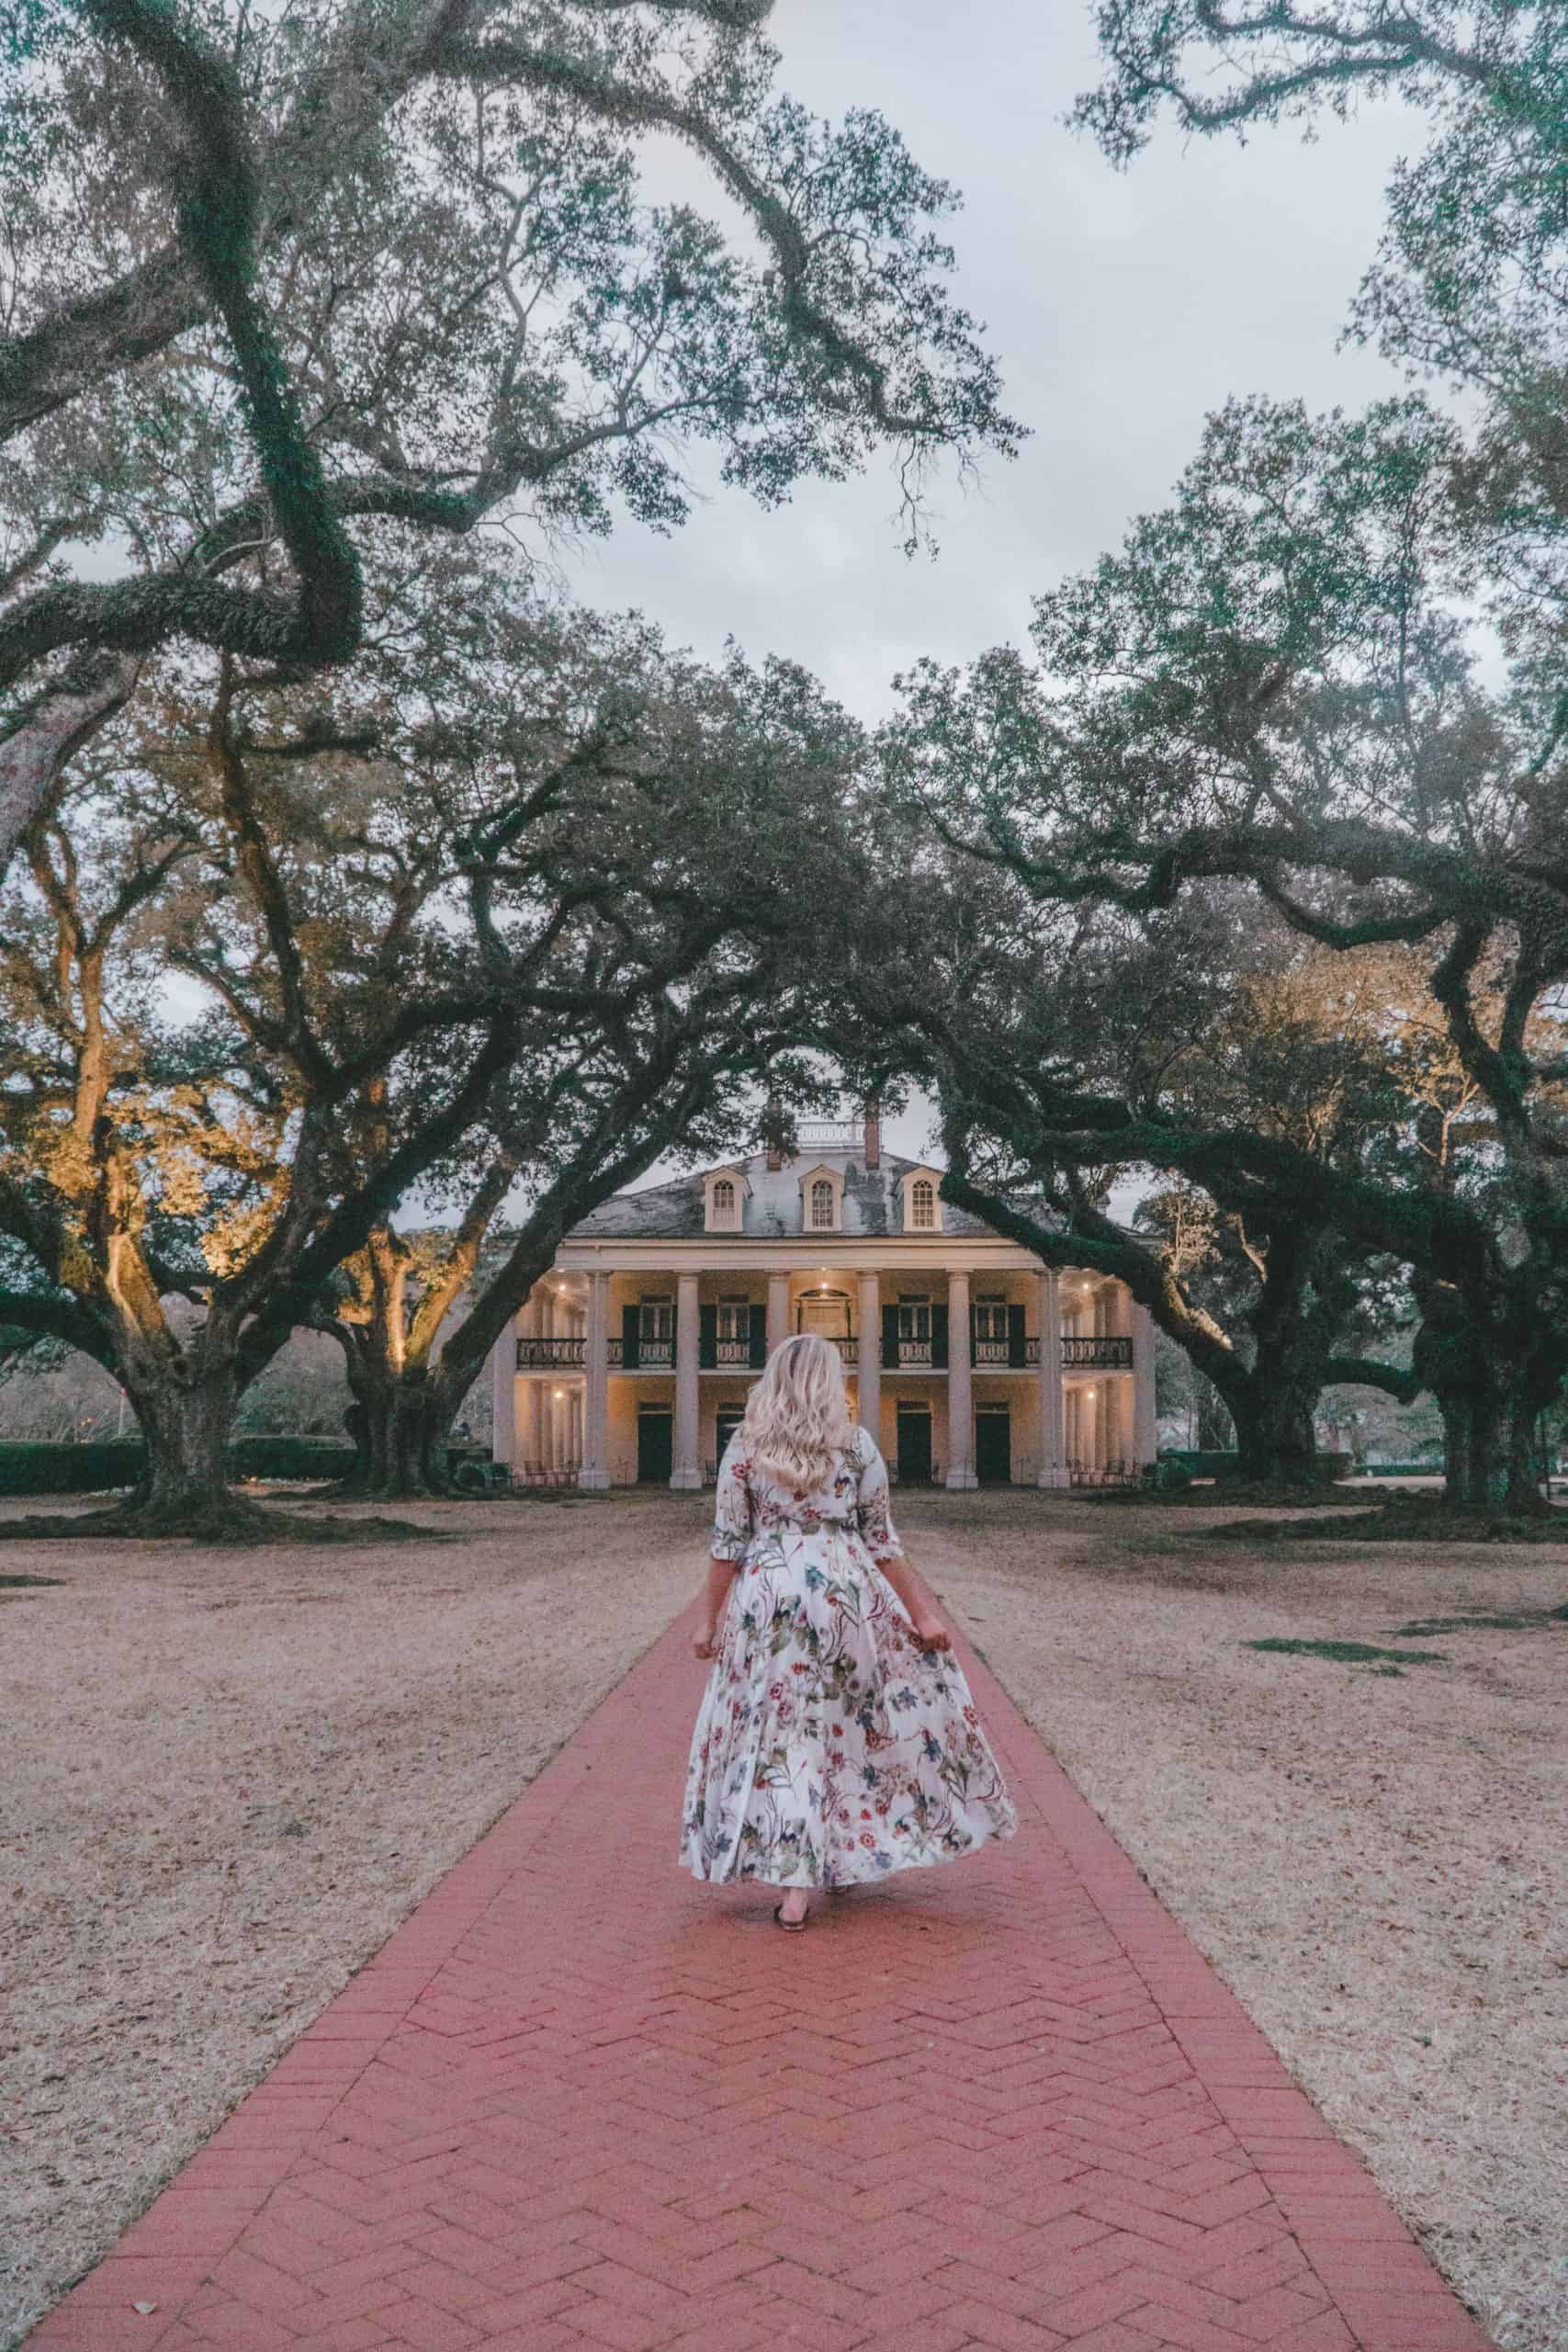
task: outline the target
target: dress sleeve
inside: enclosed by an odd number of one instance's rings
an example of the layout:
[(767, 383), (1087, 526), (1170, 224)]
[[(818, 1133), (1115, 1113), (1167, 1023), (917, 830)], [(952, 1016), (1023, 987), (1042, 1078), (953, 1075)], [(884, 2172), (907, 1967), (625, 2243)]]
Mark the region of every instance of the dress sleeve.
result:
[(709, 1556), (739, 1564), (752, 1532), (750, 1498), (739, 1446), (733, 1439), (726, 1450), (718, 1473), (716, 1501), (716, 1519)]
[(870, 1434), (863, 1431), (857, 1503), (857, 1524), (863, 1539), (874, 1559), (903, 1558), (905, 1555), (890, 1513), (888, 1475), (883, 1456)]

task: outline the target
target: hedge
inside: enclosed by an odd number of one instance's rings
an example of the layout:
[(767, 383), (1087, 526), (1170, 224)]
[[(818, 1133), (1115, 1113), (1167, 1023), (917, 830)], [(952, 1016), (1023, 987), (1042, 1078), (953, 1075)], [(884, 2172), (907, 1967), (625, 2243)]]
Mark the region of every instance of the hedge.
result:
[[(0, 1442), (0, 1495), (34, 1495), (98, 1491), (134, 1486), (142, 1474), (146, 1452), (140, 1437), (82, 1442), (46, 1443)], [(350, 1475), (358, 1460), (354, 1447), (339, 1441), (256, 1434), (234, 1439), (227, 1448), (231, 1475), (236, 1478), (334, 1480)]]
[[(1160, 1452), (1157, 1464), (1172, 1465), (1169, 1475), (1179, 1478), (1184, 1471), (1189, 1479), (1213, 1479), (1220, 1483), (1241, 1476), (1239, 1453), (1233, 1450), (1168, 1449)], [(1354, 1466), (1352, 1457), (1348, 1453), (1321, 1453), (1315, 1458), (1314, 1476), (1318, 1483), (1333, 1483), (1352, 1474)]]
[(1198, 1479), (1220, 1479), (1239, 1475), (1239, 1455), (1233, 1450), (1163, 1449), (1158, 1456), (1159, 1462), (1171, 1464), (1186, 1471), (1189, 1477)]

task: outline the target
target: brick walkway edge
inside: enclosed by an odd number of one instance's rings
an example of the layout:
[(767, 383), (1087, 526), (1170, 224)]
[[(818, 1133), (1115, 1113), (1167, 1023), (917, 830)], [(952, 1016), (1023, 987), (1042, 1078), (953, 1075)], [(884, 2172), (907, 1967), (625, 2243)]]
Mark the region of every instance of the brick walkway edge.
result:
[(690, 1655), (691, 1611), (674, 1623), (484, 1838), (453, 1869), (93, 2271), (30, 2334), (28, 2352), (740, 2352), (775, 2344), (867, 2352), (1486, 2352), (1487, 2342), (1380, 2194), (973, 1653), (959, 1649), (1021, 1812), (1021, 1834), (1001, 1847), (829, 1900), (802, 1937), (779, 1933), (765, 1888), (702, 1888), (673, 1863), (686, 1747), (705, 1670)]

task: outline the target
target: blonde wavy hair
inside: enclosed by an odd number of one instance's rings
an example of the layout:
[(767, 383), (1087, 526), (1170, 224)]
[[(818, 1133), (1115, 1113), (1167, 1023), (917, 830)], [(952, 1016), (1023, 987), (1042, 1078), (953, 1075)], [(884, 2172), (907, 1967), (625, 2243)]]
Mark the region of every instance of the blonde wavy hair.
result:
[(785, 1340), (775, 1351), (750, 1393), (739, 1433), (761, 1469), (802, 1494), (831, 1481), (840, 1458), (852, 1449), (856, 1432), (850, 1415), (841, 1360), (838, 1350), (815, 1333), (801, 1333)]

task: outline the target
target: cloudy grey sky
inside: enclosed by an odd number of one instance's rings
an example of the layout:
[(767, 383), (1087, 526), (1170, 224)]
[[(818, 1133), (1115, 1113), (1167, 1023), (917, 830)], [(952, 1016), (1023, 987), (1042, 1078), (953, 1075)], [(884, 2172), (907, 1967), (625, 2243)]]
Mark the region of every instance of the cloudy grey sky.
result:
[[(1031, 595), (1117, 541), (1129, 517), (1162, 502), (1196, 445), (1204, 415), (1233, 393), (1258, 391), (1354, 406), (1394, 386), (1393, 372), (1373, 354), (1335, 347), (1357, 281), (1372, 254), (1389, 166), (1402, 147), (1423, 144), (1420, 118), (1379, 105), (1348, 126), (1325, 121), (1313, 147), (1290, 130), (1260, 132), (1251, 143), (1183, 141), (1168, 130), (1125, 175), (1060, 119), (1096, 68), (1087, 0), (779, 0), (772, 23), (786, 87), (822, 114), (875, 106), (900, 129), (919, 163), (960, 187), (965, 202), (951, 227), (960, 299), (986, 326), (1003, 369), (1006, 406), (1033, 430), (1018, 461), (989, 464), (977, 492), (948, 477), (936, 490), (940, 559), (907, 560), (898, 550), (894, 483), (884, 467), (848, 485), (809, 485), (773, 514), (720, 489), (670, 538), (628, 524), (566, 560), (572, 592), (601, 606), (642, 605), (677, 641), (713, 655), (731, 632), (754, 657), (771, 650), (801, 660), (863, 716), (886, 708), (894, 673), (923, 652), (956, 662), (1026, 630)], [(718, 209), (694, 167), (683, 190)]]
[[(1061, 117), (1096, 74), (1089, 0), (779, 0), (771, 30), (784, 57), (783, 85), (822, 115), (874, 106), (899, 128), (919, 164), (960, 187), (965, 203), (951, 227), (961, 300), (984, 322), (1002, 365), (1007, 408), (1033, 430), (1019, 460), (989, 465), (977, 490), (947, 477), (935, 491), (940, 558), (907, 560), (899, 550), (894, 483), (884, 467), (848, 485), (807, 485), (776, 513), (716, 489), (684, 528), (666, 539), (631, 524), (564, 560), (570, 592), (606, 609), (640, 605), (679, 643), (713, 657), (731, 633), (753, 658), (773, 651), (799, 660), (863, 718), (887, 709), (894, 674), (922, 653), (956, 663), (1027, 631), (1031, 596), (1117, 543), (1130, 517), (1162, 503), (1197, 443), (1204, 416), (1234, 393), (1263, 392), (1353, 408), (1396, 387), (1394, 373), (1372, 353), (1336, 346), (1354, 289), (1374, 250), (1388, 170), (1400, 151), (1423, 144), (1421, 119), (1397, 106), (1373, 105), (1348, 125), (1324, 121), (1314, 145), (1287, 129), (1236, 141), (1184, 141), (1168, 129), (1127, 174), (1117, 174)], [(671, 186), (719, 209), (694, 170), (673, 164)], [(889, 1136), (897, 1149), (917, 1149), (926, 1123), (917, 1114)]]

